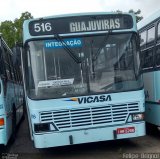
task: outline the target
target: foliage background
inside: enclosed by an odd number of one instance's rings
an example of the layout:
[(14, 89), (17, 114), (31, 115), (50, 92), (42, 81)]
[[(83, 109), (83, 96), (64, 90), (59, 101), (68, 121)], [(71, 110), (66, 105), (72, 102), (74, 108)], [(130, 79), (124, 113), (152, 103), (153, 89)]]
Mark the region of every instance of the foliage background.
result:
[(24, 20), (30, 19), (34, 17), (29, 12), (25, 12), (23, 13), (22, 13), (20, 17), (15, 19), (14, 21), (4, 20), (6, 21), (1, 22), (0, 29), (0, 33), (2, 33), (2, 36), (6, 42), (9, 46), (11, 48), (13, 48), (15, 46), (16, 42), (22, 42), (22, 32), (23, 24)]

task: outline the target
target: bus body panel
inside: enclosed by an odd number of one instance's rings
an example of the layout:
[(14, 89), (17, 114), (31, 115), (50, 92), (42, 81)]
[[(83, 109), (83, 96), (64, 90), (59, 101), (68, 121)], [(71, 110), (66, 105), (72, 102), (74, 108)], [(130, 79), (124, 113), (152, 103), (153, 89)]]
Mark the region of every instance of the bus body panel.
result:
[[(4, 119), (4, 123), (6, 123), (6, 118), (4, 114), (5, 114), (5, 106), (3, 94), (3, 88), (1, 78), (0, 79), (0, 119)], [(2, 144), (6, 145), (7, 141), (6, 133), (6, 129), (4, 128), (6, 128), (6, 124), (2, 125), (4, 126), (0, 126), (0, 144)]]
[[(22, 108), (23, 103), (21, 98), (23, 98), (19, 96), (21, 95), (16, 94), (18, 93), (22, 93), (23, 91), (23, 87), (18, 85), (11, 82), (9, 82), (6, 84), (7, 86), (6, 96), (2, 95), (4, 94), (4, 88), (2, 84), (2, 94), (0, 96), (0, 118), (4, 118), (4, 124), (5, 124), (1, 130), (1, 132), (0, 132), (2, 135), (0, 144), (2, 144), (6, 145), (8, 141), (11, 136), (12, 132), (12, 119), (13, 107), (15, 104), (16, 110), (16, 123), (17, 125), (20, 121), (22, 117), (23, 113), (23, 106)], [(15, 92), (15, 87), (16, 89), (17, 93), (16, 93)]]
[[(144, 90), (139, 90), (139, 91), (115, 93), (110, 94), (112, 101), (95, 103), (85, 104), (80, 105), (73, 101), (69, 102), (66, 98), (59, 99), (45, 100), (35, 101), (28, 99), (29, 112), (31, 121), (32, 129), (33, 129), (32, 134), (36, 148), (51, 147), (57, 146), (70, 145), (69, 140), (69, 136), (72, 135), (73, 137), (73, 144), (77, 144), (91, 142), (109, 140), (114, 140), (114, 132), (119, 128), (132, 127), (136, 128), (134, 133), (121, 134), (117, 135), (117, 139), (134, 137), (141, 136), (145, 136), (145, 125), (144, 121), (141, 121), (132, 123), (131, 114), (138, 113), (144, 113), (145, 110), (144, 105)], [(98, 109), (96, 108), (108, 105), (121, 105), (123, 106), (128, 103), (131, 104), (131, 110), (128, 110), (126, 115), (125, 115), (124, 119), (116, 123), (111, 122), (103, 124), (82, 126), (72, 127), (66, 129), (62, 129), (62, 131), (58, 128), (59, 131), (51, 132), (47, 131), (42, 133), (43, 132), (36, 133), (34, 130), (36, 124), (43, 123), (47, 123), (47, 121), (54, 124), (58, 127), (57, 125), (63, 123), (55, 123), (53, 118), (49, 119), (49, 113), (57, 112), (56, 116), (59, 111), (66, 111), (66, 114), (60, 118), (66, 118), (67, 111), (86, 109)], [(120, 108), (122, 114), (120, 114), (115, 118), (120, 118), (127, 110), (123, 108)], [(88, 119), (91, 116), (84, 113), (79, 114), (79, 118), (84, 115), (87, 115)], [(139, 110), (135, 110), (136, 108), (134, 107), (135, 103), (138, 103)], [(42, 113), (48, 113), (46, 118), (41, 117)], [(116, 112), (112, 111), (112, 117)], [(75, 118), (71, 114), (70, 118)], [(94, 119), (94, 111), (92, 113)], [(75, 119), (71, 119), (72, 121), (77, 120)], [(82, 124), (86, 123), (84, 120)], [(101, 110), (99, 113), (103, 113)], [(76, 122), (81, 122), (81, 120), (80, 120)], [(50, 137), (53, 140), (49, 140)], [(115, 109), (114, 107), (111, 109)], [(129, 107), (126, 109), (130, 109)]]
[[(140, 105), (139, 110), (139, 112), (143, 112), (145, 111), (144, 102), (144, 91), (142, 90), (138, 91), (128, 92), (114, 93), (110, 93), (112, 101), (102, 102), (96, 103), (98, 102), (85, 104), (80, 104), (77, 102), (73, 101), (69, 101), (70, 98), (53, 99), (47, 100), (32, 100), (28, 98), (27, 101), (29, 109), (30, 116), (33, 122), (39, 122), (39, 112), (46, 111), (46, 112), (54, 110), (72, 109), (83, 108), (107, 105), (126, 103), (132, 103), (136, 102)], [(94, 95), (92, 95), (93, 97), (94, 100)]]
[(144, 79), (144, 83), (146, 98), (146, 113), (145, 111), (146, 117), (146, 121), (150, 123), (155, 125), (160, 126), (160, 114), (159, 116), (160, 108), (160, 90), (158, 86), (159, 85), (160, 77), (160, 71), (154, 71), (152, 72), (148, 72), (143, 74)]
[[(61, 146), (64, 145), (68, 145), (85, 143), (103, 141), (119, 139), (122, 139), (140, 136), (144, 136), (146, 134), (145, 129), (145, 122), (140, 122), (138, 123), (124, 124), (124, 125), (104, 127), (98, 127), (94, 129), (90, 129), (74, 131), (68, 132), (54, 133), (49, 133), (43, 134), (43, 137), (41, 134), (37, 135), (33, 135), (35, 143), (34, 143), (36, 148), (53, 147)], [(135, 132), (133, 133), (121, 134), (117, 134), (117, 135), (116, 139), (114, 136), (114, 131), (115, 131), (120, 128), (127, 128), (129, 127), (133, 127), (135, 128)], [(72, 144), (70, 140), (70, 139), (71, 135), (73, 139)]]
[[(4, 107), (3, 108), (4, 113), (3, 114), (5, 120), (5, 124), (3, 134), (4, 132), (6, 133), (5, 136), (4, 140), (5, 142), (4, 141), (5, 145), (6, 145), (12, 133), (12, 112), (13, 104), (16, 104), (14, 99), (16, 99), (14, 92), (14, 84), (11, 82), (7, 82), (6, 85), (7, 89), (6, 87), (6, 90), (3, 89), (5, 89), (4, 85), (2, 86), (3, 102)], [(6, 92), (6, 93), (3, 92), (7, 91)]]
[(156, 86), (159, 84), (160, 78), (160, 71), (151, 71), (153, 72), (148, 72), (143, 74), (144, 84), (145, 89), (146, 101), (155, 102), (159, 102), (160, 98), (160, 91), (159, 87)]
[(160, 71), (158, 70), (159, 71), (155, 71), (154, 74), (154, 81), (155, 85), (154, 83), (155, 93), (155, 100), (156, 102), (160, 102), (160, 87), (158, 87), (158, 86), (160, 79)]
[(7, 98), (3, 96), (4, 92), (3, 93), (4, 88), (3, 90), (3, 84), (1, 87), (0, 103), (0, 108), (1, 106), (0, 113), (0, 118), (3, 119), (4, 119), (4, 125), (2, 126), (0, 126), (0, 144), (2, 144), (6, 145), (9, 138), (11, 134), (11, 129), (10, 131), (11, 127), (10, 125), (11, 116), (11, 112), (10, 114), (8, 103), (10, 103), (9, 99), (7, 104), (7, 101), (6, 103)]
[(146, 109), (145, 107), (146, 111), (145, 113), (146, 119), (147, 122), (155, 125), (160, 126), (160, 114), (159, 116), (160, 109), (160, 104), (157, 103), (156, 105), (156, 103), (146, 102)]
[(3, 126), (3, 128), (0, 127), (0, 144), (6, 145), (7, 144), (7, 140), (6, 133), (7, 135), (6, 130)]
[(155, 85), (154, 78), (155, 80), (154, 76), (154, 72), (147, 72), (149, 73), (144, 73), (143, 75), (144, 83), (145, 91), (146, 99), (149, 101), (155, 101), (155, 88), (154, 90), (155, 86), (154, 88)]

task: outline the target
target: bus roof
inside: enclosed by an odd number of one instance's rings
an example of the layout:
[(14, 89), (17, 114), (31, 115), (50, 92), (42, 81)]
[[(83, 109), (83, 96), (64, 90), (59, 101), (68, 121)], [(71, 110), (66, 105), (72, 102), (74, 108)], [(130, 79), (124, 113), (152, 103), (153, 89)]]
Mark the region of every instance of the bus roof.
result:
[(140, 23), (139, 21), (137, 25), (138, 29), (139, 30), (140, 30), (144, 27), (157, 20), (160, 16), (160, 10), (158, 10), (146, 18), (140, 21)]
[(41, 17), (27, 20), (24, 21), (27, 21), (38, 20), (52, 18), (58, 18), (65, 17), (80, 16), (84, 16), (87, 15), (85, 16), (90, 15), (106, 15), (113, 14), (111, 15), (116, 14), (114, 15), (119, 14), (123, 14), (121, 15), (127, 14), (133, 16), (135, 15), (133, 13), (121, 12), (84, 12), (82, 13), (77, 13), (63, 14), (56, 15), (50, 16)]

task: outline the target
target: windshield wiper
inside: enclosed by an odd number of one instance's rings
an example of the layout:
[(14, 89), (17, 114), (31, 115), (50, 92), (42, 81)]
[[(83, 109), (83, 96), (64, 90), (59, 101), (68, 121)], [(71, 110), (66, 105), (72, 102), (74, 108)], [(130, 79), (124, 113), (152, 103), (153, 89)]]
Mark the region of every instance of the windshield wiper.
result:
[(101, 44), (97, 51), (98, 52), (94, 55), (93, 60), (94, 61), (97, 59), (102, 49), (106, 44), (106, 42), (107, 42), (109, 37), (112, 32), (113, 31), (109, 30)]
[(61, 42), (63, 47), (67, 52), (70, 56), (70, 58), (71, 56), (73, 60), (77, 63), (81, 63), (81, 59), (71, 50), (63, 39), (57, 34), (54, 36), (56, 39), (56, 40)]

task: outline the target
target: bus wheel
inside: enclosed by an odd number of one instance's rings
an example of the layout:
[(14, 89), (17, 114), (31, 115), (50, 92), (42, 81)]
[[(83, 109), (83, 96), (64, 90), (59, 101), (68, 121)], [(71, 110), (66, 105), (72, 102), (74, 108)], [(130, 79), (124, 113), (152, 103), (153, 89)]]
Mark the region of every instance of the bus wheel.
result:
[(12, 115), (12, 129), (11, 142), (14, 142), (16, 137), (16, 110), (14, 105)]

